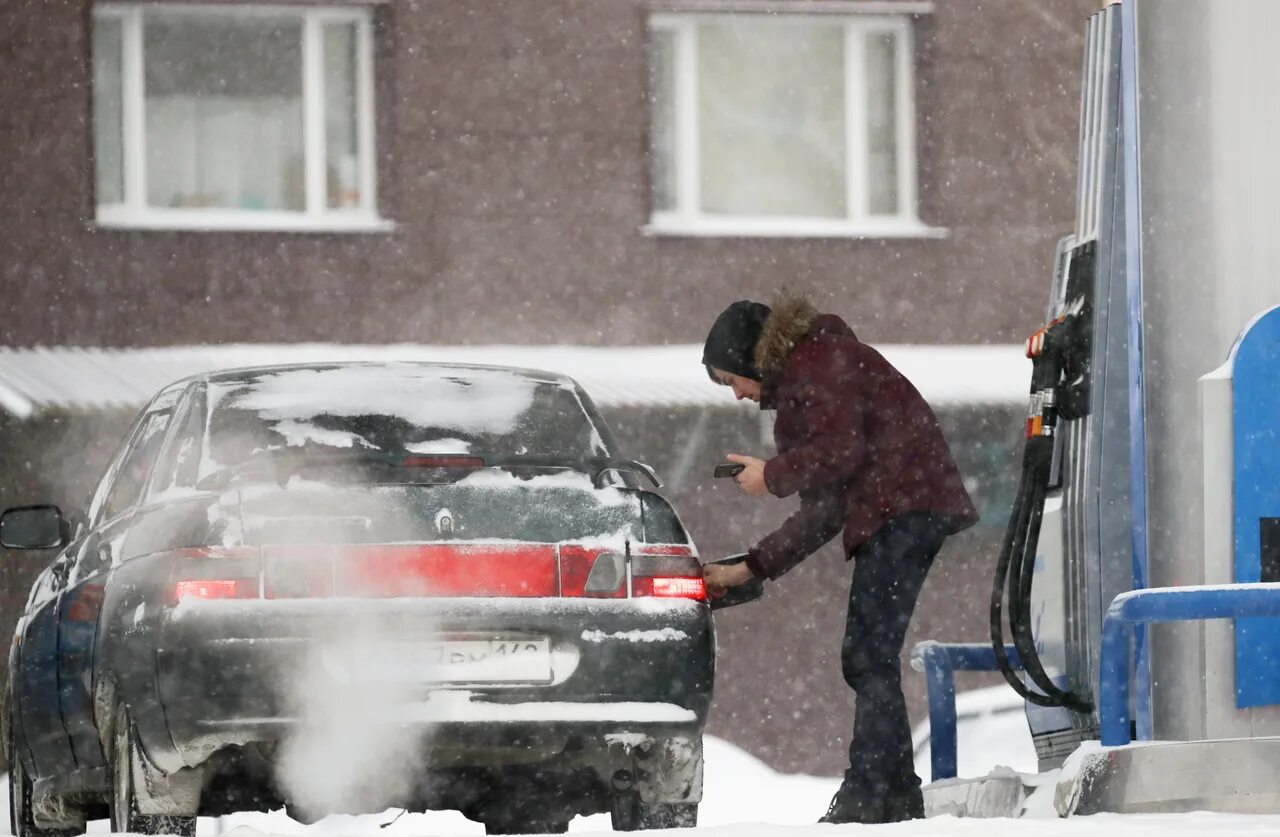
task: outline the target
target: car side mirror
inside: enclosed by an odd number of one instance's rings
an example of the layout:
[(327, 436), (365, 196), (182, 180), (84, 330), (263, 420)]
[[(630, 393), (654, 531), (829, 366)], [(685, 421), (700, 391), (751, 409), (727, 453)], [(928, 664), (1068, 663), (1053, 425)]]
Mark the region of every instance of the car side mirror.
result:
[(59, 508), (54, 505), (34, 505), (7, 509), (0, 517), (0, 546), (12, 549), (49, 549), (60, 548), (69, 542), (68, 526)]

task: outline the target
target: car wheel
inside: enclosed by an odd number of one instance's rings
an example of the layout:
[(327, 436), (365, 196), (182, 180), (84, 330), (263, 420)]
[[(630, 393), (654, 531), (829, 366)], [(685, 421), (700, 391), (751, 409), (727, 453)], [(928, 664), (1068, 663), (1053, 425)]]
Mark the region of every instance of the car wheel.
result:
[(692, 828), (697, 825), (698, 809), (698, 803), (677, 803), (675, 804), (662, 804), (651, 806), (641, 806), (639, 821), (640, 830), (659, 829)]
[(678, 803), (646, 805), (640, 801), (636, 793), (627, 793), (616, 799), (611, 811), (612, 826), (615, 831), (630, 831), (660, 829), (691, 828), (697, 825), (698, 803)]
[(81, 832), (77, 829), (44, 829), (35, 825), (31, 806), (32, 794), (32, 783), (17, 755), (10, 729), (5, 739), (9, 742), (6, 753), (10, 766), (9, 778), (10, 794), (10, 815), (11, 833), (17, 837), (70, 837)]
[(140, 751), (136, 742), (133, 726), (122, 703), (115, 712), (112, 730), (111, 749), (108, 765), (111, 793), (109, 803), (111, 824), (113, 832), (152, 835), (166, 834), (181, 837), (195, 837), (196, 816), (144, 815), (138, 811), (136, 788), (134, 784)]

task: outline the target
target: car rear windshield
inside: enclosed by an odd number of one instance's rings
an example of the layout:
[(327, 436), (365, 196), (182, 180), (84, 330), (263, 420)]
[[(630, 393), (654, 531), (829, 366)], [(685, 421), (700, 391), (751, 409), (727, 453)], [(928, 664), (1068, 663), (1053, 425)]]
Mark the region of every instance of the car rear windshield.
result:
[(272, 370), (232, 380), (213, 380), (208, 387), (206, 424), (199, 479), (280, 453), (315, 457), (377, 455), (475, 456), (483, 459), (529, 457), (578, 461), (609, 456), (609, 446), (576, 389), (562, 382), (499, 369), (405, 366), (349, 366)]
[(250, 493), (243, 499), (247, 540), (264, 544), (303, 543), (371, 543), (441, 541), (599, 542), (614, 543), (621, 550), (624, 540), (644, 541), (638, 493), (614, 488), (594, 488), (583, 474), (562, 474), (520, 478), (502, 471), (480, 471), (450, 485), (407, 485), (326, 486), (295, 480), (288, 489)]

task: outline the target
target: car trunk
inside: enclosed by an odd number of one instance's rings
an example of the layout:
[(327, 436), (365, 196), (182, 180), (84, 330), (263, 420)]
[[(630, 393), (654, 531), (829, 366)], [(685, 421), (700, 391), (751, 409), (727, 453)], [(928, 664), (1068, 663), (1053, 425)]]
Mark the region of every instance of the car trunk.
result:
[(221, 744), (278, 738), (296, 721), (297, 684), (307, 684), (309, 694), (375, 689), (369, 705), (392, 700), (377, 711), (402, 722), (486, 726), (563, 721), (611, 730), (693, 722), (705, 712), (713, 649), (697, 558), (688, 544), (645, 544), (638, 497), (632, 491), (590, 488), (564, 478), (520, 480), (501, 474), (468, 484), (253, 487), (242, 490), (238, 510), (243, 542), (235, 547), (189, 550), (173, 557), (173, 610), (157, 657), (161, 691), (175, 743), (193, 759)]

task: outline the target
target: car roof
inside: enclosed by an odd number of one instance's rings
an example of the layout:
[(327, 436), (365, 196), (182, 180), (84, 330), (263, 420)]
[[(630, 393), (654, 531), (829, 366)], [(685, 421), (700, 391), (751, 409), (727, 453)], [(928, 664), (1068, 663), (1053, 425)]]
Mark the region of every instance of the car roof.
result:
[(573, 379), (563, 374), (527, 368), (489, 365), (415, 361), (355, 361), (351, 362), (327, 362), (257, 366), (215, 371), (201, 374), (185, 380), (200, 380), (212, 383), (231, 383), (248, 382), (263, 374), (312, 370), (317, 371), (339, 369), (364, 369), (375, 375), (381, 372), (403, 376), (406, 371), (420, 371), (424, 378), (446, 375), (466, 380), (469, 373), (491, 374), (495, 372), (509, 374), (514, 378), (529, 382), (549, 384), (569, 388), (576, 388), (577, 384)]

